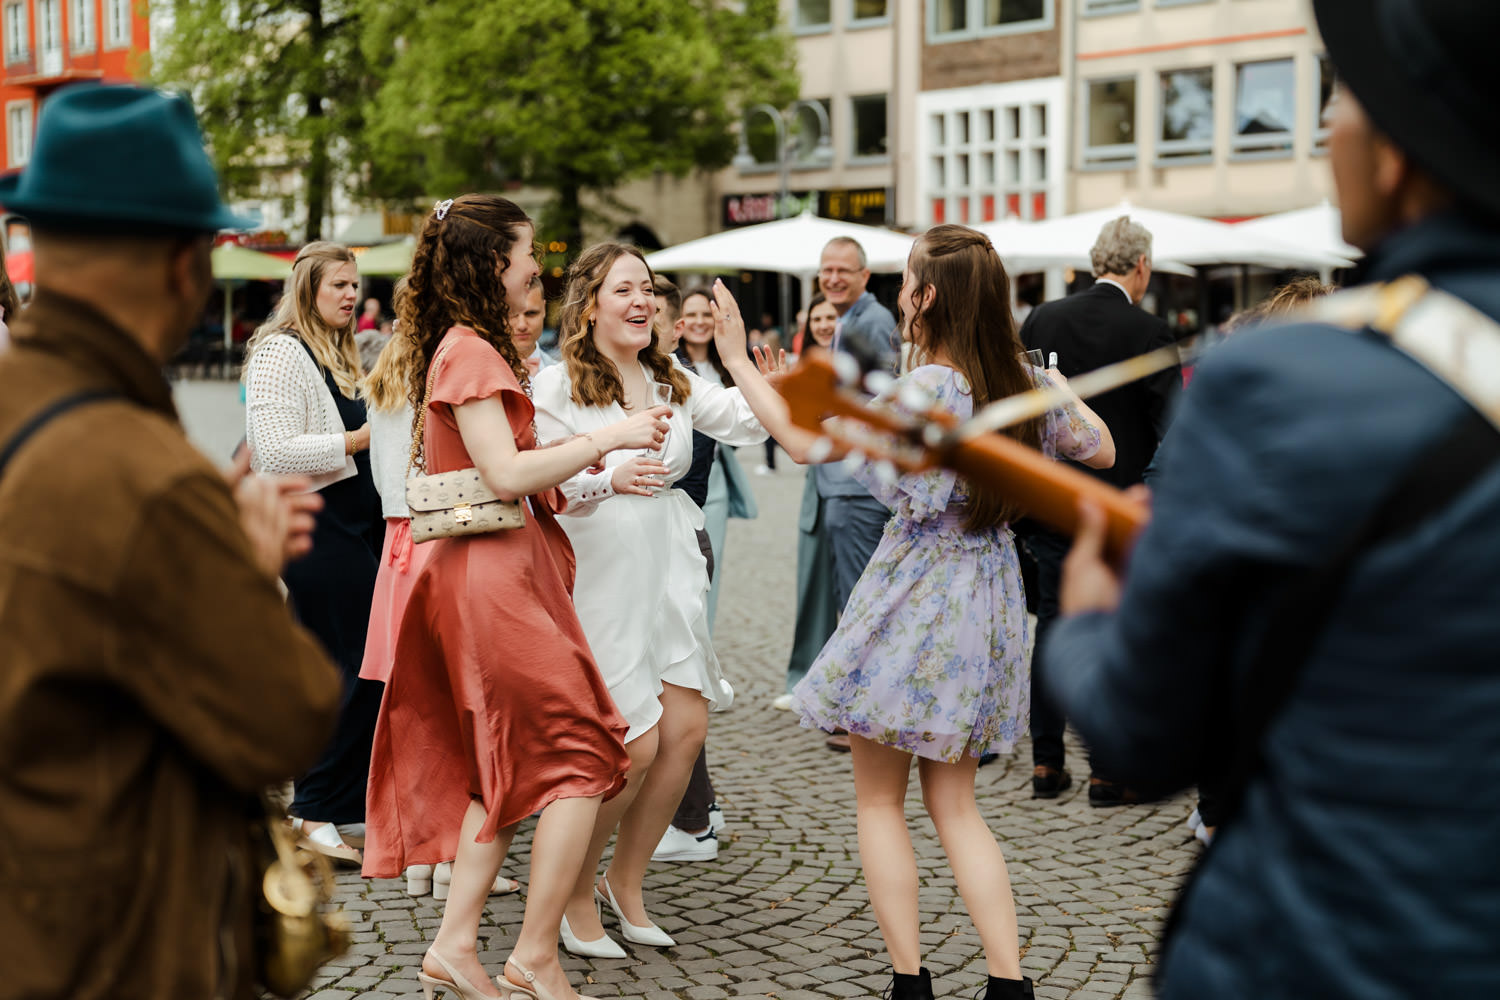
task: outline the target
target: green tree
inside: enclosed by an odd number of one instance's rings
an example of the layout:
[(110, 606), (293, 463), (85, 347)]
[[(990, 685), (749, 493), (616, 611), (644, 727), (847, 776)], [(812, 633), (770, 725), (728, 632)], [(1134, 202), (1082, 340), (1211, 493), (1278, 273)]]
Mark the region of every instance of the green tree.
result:
[(359, 56), (361, 0), (169, 0), (170, 24), (154, 58), (150, 75), (158, 85), (190, 92), (226, 189), (233, 196), (261, 196), (267, 181), (288, 170), (301, 174), (306, 213), (305, 238), (323, 239), (323, 222), (338, 161), (346, 161), (361, 147), (363, 98), (375, 90), (375, 82)]
[(371, 10), (364, 29), (364, 58), (387, 65), (384, 82), (368, 111), (369, 193), (387, 199), (427, 197), (467, 190), (498, 190), (509, 182), (523, 182), (557, 193), (547, 225), (573, 248), (581, 246), (585, 191), (604, 199), (620, 183), (658, 170), (682, 176), (696, 168), (717, 169), (729, 163), (737, 147), (736, 128), (745, 105), (756, 100), (784, 104), (798, 94), (793, 45), (779, 22), (778, 0), (480, 0), (460, 5), (413, 0), (389, 0)]

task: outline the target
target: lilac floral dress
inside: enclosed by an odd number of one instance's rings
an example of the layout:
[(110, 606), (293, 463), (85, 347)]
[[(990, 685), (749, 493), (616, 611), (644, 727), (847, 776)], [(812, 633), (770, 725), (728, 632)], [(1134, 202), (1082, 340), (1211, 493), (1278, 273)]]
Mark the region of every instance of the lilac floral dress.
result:
[[(826, 730), (843, 727), (853, 734), (926, 758), (952, 763), (987, 751), (1009, 752), (1026, 731), (1030, 708), (1029, 625), (1013, 534), (1006, 524), (972, 533), (963, 530), (968, 494), (965, 482), (946, 469), (905, 476), (893, 484), (882, 483), (867, 466), (855, 475), (893, 514), (880, 543), (850, 597), (836, 630), (792, 696), (804, 726)], [(1101, 445), (1100, 431), (1071, 407), (1047, 414), (1042, 444), (1047, 455), (1081, 460), (1093, 455)], [(889, 404), (903, 386), (915, 383), (962, 420), (972, 414), (972, 396), (965, 376), (947, 366), (925, 365), (907, 374), (882, 399)], [(1040, 385), (1056, 384), (1040, 369), (1034, 371)]]

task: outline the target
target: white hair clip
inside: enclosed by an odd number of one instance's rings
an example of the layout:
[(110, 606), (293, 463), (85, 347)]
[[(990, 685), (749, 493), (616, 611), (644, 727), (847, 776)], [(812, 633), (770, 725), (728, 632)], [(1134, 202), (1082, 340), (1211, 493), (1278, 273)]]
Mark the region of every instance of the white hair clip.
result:
[(449, 210), (454, 203), (452, 198), (440, 201), (435, 206), (435, 210), (436, 216), (440, 221), (444, 220)]

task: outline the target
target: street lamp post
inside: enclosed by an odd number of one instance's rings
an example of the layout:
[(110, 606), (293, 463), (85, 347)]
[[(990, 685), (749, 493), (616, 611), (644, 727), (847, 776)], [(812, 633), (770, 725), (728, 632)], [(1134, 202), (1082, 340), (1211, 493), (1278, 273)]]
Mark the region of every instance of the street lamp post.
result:
[[(738, 151), (733, 161), (734, 166), (743, 171), (758, 165), (748, 146), (748, 120), (756, 112), (767, 114), (775, 127), (779, 187), (775, 214), (778, 219), (787, 213), (790, 196), (790, 137), (786, 120), (802, 108), (810, 108), (819, 125), (819, 132), (812, 153), (807, 159), (813, 164), (826, 167), (832, 165), (831, 124), (826, 109), (818, 101), (798, 99), (784, 112), (767, 103), (757, 103), (746, 109)], [(792, 340), (792, 316), (790, 308), (790, 274), (781, 270), (778, 274), (778, 291), (780, 300), (782, 344), (789, 347)]]

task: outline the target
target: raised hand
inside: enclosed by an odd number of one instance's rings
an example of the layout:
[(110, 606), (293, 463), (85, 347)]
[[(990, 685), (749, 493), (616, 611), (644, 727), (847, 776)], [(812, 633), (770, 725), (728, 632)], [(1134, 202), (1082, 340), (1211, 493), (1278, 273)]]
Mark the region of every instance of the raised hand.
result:
[(721, 279), (716, 279), (713, 286), (714, 301), (711, 306), (715, 320), (715, 342), (723, 359), (738, 358), (747, 356), (747, 338), (745, 326), (738, 304)]
[(780, 350), (774, 354), (770, 349), (758, 346), (751, 349), (757, 368), (771, 386), (779, 390), (789, 373), (790, 369), (785, 350)]

